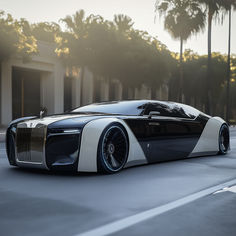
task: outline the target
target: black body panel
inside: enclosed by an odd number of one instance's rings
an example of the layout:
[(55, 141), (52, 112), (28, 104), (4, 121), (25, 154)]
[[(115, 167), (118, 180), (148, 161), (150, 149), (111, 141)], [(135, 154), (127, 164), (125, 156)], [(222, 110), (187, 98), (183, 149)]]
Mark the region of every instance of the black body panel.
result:
[(140, 144), (149, 163), (160, 162), (164, 161), (182, 159), (188, 157), (198, 141), (201, 134), (205, 126), (206, 122), (200, 119), (193, 120), (189, 119), (174, 118), (168, 118), (164, 119), (157, 118), (135, 119), (125, 119), (125, 121), (132, 131)]
[[(100, 115), (82, 115), (79, 117), (73, 117), (54, 122), (48, 125), (46, 146), (45, 149), (46, 161), (48, 168), (52, 170), (71, 171), (77, 171), (78, 166), (79, 156), (81, 137), (83, 130), (84, 126), (89, 122), (93, 120), (99, 119), (105, 117)], [(65, 130), (69, 131), (74, 128), (75, 133), (64, 133)], [(76, 129), (78, 131), (76, 134)]]

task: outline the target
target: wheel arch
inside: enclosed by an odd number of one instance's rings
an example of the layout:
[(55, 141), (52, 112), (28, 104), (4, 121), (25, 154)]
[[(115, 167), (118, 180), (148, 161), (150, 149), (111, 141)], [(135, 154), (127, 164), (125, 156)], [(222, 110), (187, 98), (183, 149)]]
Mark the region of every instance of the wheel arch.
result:
[(97, 159), (97, 154), (99, 142), (101, 136), (103, 132), (106, 127), (113, 123), (119, 123), (124, 129), (127, 135), (129, 148), (127, 161), (124, 168), (129, 166), (136, 165), (138, 161), (141, 164), (146, 164), (147, 161), (142, 149), (134, 135), (126, 123), (122, 119), (114, 118), (103, 118), (99, 119), (93, 120), (85, 125), (83, 129), (81, 140), (79, 157), (78, 166), (78, 171), (85, 172), (98, 172)]
[(227, 124), (222, 118), (218, 117), (211, 117), (207, 122), (204, 128), (198, 141), (193, 150), (190, 154), (189, 157), (199, 156), (206, 155), (216, 155), (219, 151), (219, 133), (221, 128), (223, 124)]
[[(226, 154), (230, 149), (230, 136), (229, 125), (225, 122), (223, 123), (222, 124), (219, 130), (218, 140), (219, 146), (219, 150), (218, 154)], [(222, 153), (222, 151), (220, 149), (220, 137), (222, 129), (224, 125), (227, 126), (229, 138), (228, 143), (228, 148), (226, 152)]]

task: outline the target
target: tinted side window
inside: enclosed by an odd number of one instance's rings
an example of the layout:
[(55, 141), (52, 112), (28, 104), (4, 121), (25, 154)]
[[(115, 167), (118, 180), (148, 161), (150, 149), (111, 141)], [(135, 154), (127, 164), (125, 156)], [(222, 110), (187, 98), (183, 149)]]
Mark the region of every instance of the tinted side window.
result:
[(169, 103), (171, 104), (165, 103), (151, 103), (149, 104), (148, 104), (144, 112), (144, 115), (148, 115), (151, 111), (159, 112), (161, 117), (162, 116), (176, 117), (185, 118), (189, 118), (194, 119), (196, 116), (189, 112), (188, 111), (187, 113), (188, 109), (183, 109), (186, 107), (173, 103)]
[(161, 113), (160, 114), (160, 116), (170, 116), (171, 112), (166, 105), (161, 104), (157, 103), (151, 103), (149, 104), (148, 104), (145, 110), (144, 115), (150, 115), (148, 114), (152, 111)]

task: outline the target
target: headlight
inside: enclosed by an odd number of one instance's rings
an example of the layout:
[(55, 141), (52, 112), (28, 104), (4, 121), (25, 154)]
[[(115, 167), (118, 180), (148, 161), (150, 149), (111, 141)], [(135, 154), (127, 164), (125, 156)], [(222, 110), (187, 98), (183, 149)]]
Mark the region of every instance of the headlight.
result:
[(71, 134), (78, 134), (82, 131), (79, 129), (66, 129), (62, 131), (64, 132), (62, 133)]
[(49, 134), (50, 136), (61, 135), (77, 135), (81, 133), (81, 129), (77, 128), (79, 129), (75, 128), (77, 129), (73, 128), (74, 129), (59, 128), (52, 128), (54, 129), (49, 129)]

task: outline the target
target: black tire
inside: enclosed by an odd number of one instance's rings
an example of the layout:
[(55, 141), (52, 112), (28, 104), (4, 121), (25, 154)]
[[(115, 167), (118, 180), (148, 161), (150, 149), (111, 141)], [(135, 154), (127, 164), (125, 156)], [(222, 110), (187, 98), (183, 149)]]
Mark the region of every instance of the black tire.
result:
[(219, 154), (223, 155), (227, 153), (229, 149), (230, 143), (229, 128), (227, 124), (223, 124), (220, 129), (219, 134)]
[(10, 165), (15, 166), (17, 166), (16, 162), (15, 149), (15, 134), (10, 130), (8, 130), (7, 133), (6, 142), (7, 150), (7, 154)]
[(99, 172), (107, 174), (111, 174), (115, 173), (119, 171), (123, 168), (127, 161), (129, 150), (129, 145), (128, 136), (126, 131), (123, 126), (118, 123), (112, 123), (104, 129), (99, 141), (98, 150), (97, 163)]

